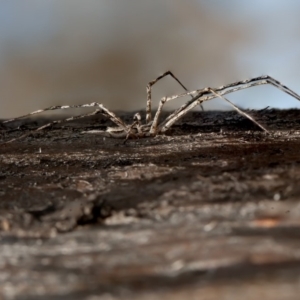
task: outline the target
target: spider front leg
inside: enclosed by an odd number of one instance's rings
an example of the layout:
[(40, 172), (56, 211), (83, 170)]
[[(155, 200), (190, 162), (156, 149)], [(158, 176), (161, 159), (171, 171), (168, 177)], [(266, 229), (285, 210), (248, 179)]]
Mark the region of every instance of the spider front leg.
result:
[[(159, 76), (154, 80), (148, 83), (147, 88), (146, 86), (147, 93), (147, 97), (146, 118), (146, 123), (148, 124), (150, 123), (152, 119), (151, 104), (152, 99), (151, 98), (151, 87), (157, 82), (161, 79), (168, 75), (170, 75), (174, 80), (178, 82), (183, 89), (187, 92), (187, 95), (189, 93), (187, 89), (182, 83), (171, 71), (168, 71), (163, 74)], [(162, 111), (163, 105), (167, 102), (166, 98), (162, 98), (160, 102), (156, 113), (152, 124), (150, 130), (150, 135), (153, 135), (152, 136), (157, 134), (157, 127), (160, 115)], [(201, 104), (200, 104), (202, 109), (203, 111), (203, 108)], [(190, 94), (191, 98), (193, 98), (192, 94), (191, 96)]]
[[(177, 96), (167, 97), (163, 97), (160, 102), (156, 113), (152, 124), (150, 130), (150, 135), (155, 135), (160, 132), (161, 126), (158, 127), (159, 118), (165, 103), (176, 99), (182, 96), (183, 95), (175, 95)], [(189, 105), (187, 104), (190, 103), (194, 102), (194, 99), (198, 99), (199, 92), (197, 91), (191, 91), (193, 92), (188, 92), (183, 96), (190, 95), (192, 99), (183, 105), (169, 116), (167, 118), (163, 123), (165, 123), (179, 112)], [(202, 89), (201, 92), (203, 95), (206, 91), (207, 93), (206, 89)], [(203, 111), (202, 102), (202, 101), (196, 105), (200, 105)], [(198, 95), (194, 98), (193, 94), (198, 92)]]
[(177, 81), (182, 88), (187, 92), (188, 92), (187, 88), (183, 85), (181, 81), (170, 71), (168, 71), (164, 73), (156, 78), (156, 79), (149, 82), (146, 88), (147, 94), (146, 114), (146, 122), (147, 124), (151, 122), (152, 119), (151, 104), (152, 99), (151, 98), (152, 91), (151, 90), (152, 86), (156, 83), (161, 79), (169, 75), (176, 81)]

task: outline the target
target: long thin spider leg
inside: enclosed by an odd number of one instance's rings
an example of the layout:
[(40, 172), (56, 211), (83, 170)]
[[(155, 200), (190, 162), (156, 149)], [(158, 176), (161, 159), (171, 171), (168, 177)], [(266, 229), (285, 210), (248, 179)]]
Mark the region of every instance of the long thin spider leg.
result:
[[(39, 113), (43, 112), (48, 110), (63, 109), (72, 108), (99, 107), (93, 112), (77, 116), (51, 122), (36, 129), (35, 131), (39, 131), (44, 129), (55, 124), (58, 124), (63, 122), (75, 120), (86, 117), (101, 113), (107, 117), (119, 127), (126, 132), (128, 132), (128, 129), (125, 123), (113, 113), (101, 104), (99, 103), (93, 102), (93, 103), (77, 105), (65, 106), (58, 106), (47, 108), (43, 110), (40, 110)], [(4, 144), (12, 142), (16, 140), (18, 140), (29, 135), (31, 133), (27, 133), (23, 135), (21, 135), (21, 136), (6, 142)], [(24, 116), (23, 116), (13, 119), (10, 120), (12, 121), (22, 118), (23, 117), (30, 116), (33, 114), (29, 114)], [(36, 114), (38, 113), (37, 111), (33, 113)]]
[(202, 97), (198, 95), (192, 98), (193, 101), (190, 101), (184, 105), (179, 109), (174, 111), (168, 118), (159, 125), (158, 129), (158, 133), (160, 132), (164, 133), (165, 132), (177, 121), (182, 117), (189, 111), (198, 105), (200, 105), (209, 97), (204, 98), (200, 98)]
[(270, 132), (265, 128), (258, 122), (248, 114), (244, 112), (236, 106), (236, 105), (226, 98), (224, 96), (220, 95), (212, 89), (210, 88), (208, 89), (215, 95), (221, 99), (222, 99), (230, 104), (237, 112), (250, 120), (258, 126), (263, 130), (268, 133)]
[(159, 130), (159, 131), (164, 132), (166, 132), (172, 125), (189, 111), (198, 105), (205, 101), (207, 101), (213, 98), (218, 97), (226, 101), (227, 102), (236, 110), (242, 115), (249, 119), (266, 132), (270, 132), (249, 115), (241, 110), (229, 100), (221, 95), (211, 88), (205, 88), (204, 90), (203, 88), (203, 93), (208, 92), (212, 93), (214, 97), (210, 95), (207, 96), (202, 98), (194, 97), (194, 102), (190, 103), (190, 105), (186, 107), (182, 110), (177, 113), (170, 119), (166, 122), (164, 122), (160, 125)]
[[(295, 92), (272, 77), (268, 75), (264, 75), (262, 76), (256, 77), (249, 79), (238, 81), (222, 86), (213, 89), (217, 92), (223, 95), (226, 94), (241, 90), (252, 87), (266, 84), (270, 84), (276, 87), (300, 101), (300, 96)], [(176, 99), (187, 96), (188, 95), (193, 95), (200, 94), (207, 89), (203, 88), (201, 89), (195, 90), (180, 94), (167, 97), (166, 100), (167, 102)], [(191, 100), (186, 103), (190, 102), (191, 103), (194, 99)]]
[(157, 133), (157, 124), (158, 126), (159, 117), (162, 111), (163, 107), (166, 102), (165, 97), (164, 97), (160, 100), (158, 108), (156, 112), (155, 116), (151, 125), (150, 131), (150, 135), (156, 135)]
[(31, 134), (40, 131), (49, 127), (53, 125), (75, 120), (87, 117), (101, 113), (102, 113), (102, 110), (100, 109), (96, 109), (95, 111), (82, 115), (72, 117), (65, 119), (53, 121), (42, 126), (41, 126), (34, 130), (24, 134), (20, 136), (7, 141), (1, 144), (7, 144), (23, 138), (30, 135)]
[[(148, 118), (150, 122), (151, 120), (151, 86), (159, 80), (165, 76), (169, 75), (173, 77), (183, 88), (187, 93), (186, 94), (191, 96), (193, 99), (193, 95), (188, 93), (187, 89), (171, 71), (166, 72), (155, 80), (149, 83), (147, 87), (147, 112), (146, 116), (147, 116), (146, 120), (148, 124)], [(152, 123), (150, 130), (150, 135), (155, 135), (157, 131), (158, 121), (164, 105), (167, 101), (165, 100), (166, 98), (165, 97), (160, 100), (159, 105)], [(203, 111), (203, 108), (201, 104), (200, 104), (201, 107)], [(149, 106), (148, 104), (150, 104), (150, 108)]]
[(151, 90), (152, 86), (156, 83), (161, 79), (169, 75), (176, 81), (177, 81), (182, 88), (187, 92), (188, 92), (188, 90), (182, 83), (171, 71), (168, 71), (159, 76), (155, 79), (149, 82), (146, 88), (147, 93), (147, 97), (146, 114), (146, 121), (147, 125), (152, 119), (151, 104)]
[(288, 94), (293, 97), (299, 101), (300, 101), (300, 95), (295, 92), (286, 86), (281, 83), (277, 80), (270, 76), (266, 76), (268, 83), (269, 83), (278, 88), (282, 91)]
[(102, 109), (102, 113), (103, 113), (108, 116), (108, 118), (112, 121), (117, 125), (126, 131), (127, 129), (127, 125), (119, 118), (112, 112), (105, 107), (101, 104), (97, 103), (93, 103), (97, 105), (94, 106), (97, 106)]
[(127, 127), (124, 122), (113, 113), (106, 108), (103, 104), (95, 102), (90, 103), (86, 104), (71, 105), (53, 106), (43, 109), (38, 110), (25, 115), (7, 120), (1, 123), (4, 123), (13, 122), (13, 121), (28, 117), (48, 111), (61, 110), (73, 108), (81, 108), (98, 107), (117, 125), (123, 128), (124, 129), (128, 128)]
[(98, 107), (102, 110), (102, 112), (106, 115), (117, 125), (125, 130), (126, 130), (127, 127), (125, 123), (112, 112), (106, 108), (103, 104), (95, 102), (91, 102), (93, 103), (82, 104), (70, 105), (62, 105), (52, 106), (42, 109), (37, 110), (28, 114), (15, 118), (4, 121), (3, 123), (13, 122), (13, 121), (21, 119), (45, 112), (45, 111), (49, 111), (63, 109), (75, 108)]
[(137, 120), (133, 122), (128, 128), (126, 136), (123, 142), (124, 145), (131, 136), (132, 136), (137, 136), (133, 134), (133, 135), (131, 134), (131, 130), (135, 127), (133, 126), (137, 126), (138, 128), (138, 133), (140, 132), (139, 129), (140, 131), (139, 126), (139, 120)]
[[(228, 84), (217, 88), (213, 88), (219, 95), (223, 95), (241, 90), (252, 87), (266, 84), (270, 84), (300, 101), (300, 96), (295, 92), (270, 76), (266, 75), (253, 78)], [(188, 95), (196, 95), (192, 99), (188, 101), (184, 104), (178, 109), (168, 116), (160, 126), (161, 128), (177, 115), (182, 111), (183, 111), (198, 99), (202, 97), (200, 103), (211, 100), (211, 99), (216, 98), (216, 95), (210, 92), (205, 88), (202, 89), (191, 91), (190, 92), (172, 96), (165, 98), (165, 102), (167, 102)]]
[(59, 106), (51, 106), (44, 109), (40, 109), (24, 115), (14, 118), (9, 119), (2, 122), (3, 124), (5, 123), (12, 122), (16, 120), (22, 119), (28, 117), (38, 114), (48, 111), (60, 110), (72, 108), (78, 108), (83, 107), (85, 106), (77, 105), (63, 105)]

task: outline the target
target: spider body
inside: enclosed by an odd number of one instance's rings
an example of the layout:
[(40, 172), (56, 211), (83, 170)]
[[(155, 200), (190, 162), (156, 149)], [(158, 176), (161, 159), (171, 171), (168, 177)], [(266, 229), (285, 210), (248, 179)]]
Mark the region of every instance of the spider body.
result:
[[(14, 121), (26, 117), (34, 115), (47, 111), (59, 110), (73, 108), (81, 108), (92, 107), (97, 108), (93, 112), (85, 114), (51, 122), (36, 129), (35, 131), (39, 131), (56, 124), (95, 115), (100, 113), (110, 119), (118, 127), (108, 127), (106, 131), (93, 130), (82, 133), (99, 133), (106, 137), (128, 139), (150, 137), (156, 136), (157, 134), (164, 133), (176, 122), (186, 114), (190, 110), (199, 105), (202, 107), (202, 103), (210, 100), (214, 98), (219, 98), (230, 104), (237, 112), (250, 120), (262, 129), (263, 131), (267, 132), (269, 131), (249, 115), (243, 111), (223, 95), (248, 88), (265, 84), (270, 84), (300, 101), (300, 96), (289, 88), (270, 76), (266, 75), (253, 78), (241, 81), (234, 82), (217, 88), (211, 88), (209, 87), (193, 91), (189, 91), (171, 71), (168, 71), (159, 76), (154, 80), (149, 82), (146, 88), (147, 93), (146, 114), (145, 123), (143, 124), (141, 116), (138, 112), (134, 116), (132, 124), (126, 124), (110, 110), (106, 108), (103, 104), (95, 102), (85, 104), (73, 105), (53, 106), (32, 112), (28, 114), (5, 121), (2, 124)], [(151, 90), (152, 86), (161, 79), (168, 75), (178, 82), (185, 91), (185, 93), (169, 97), (165, 97), (160, 100), (158, 108), (152, 120), (151, 105), (152, 107)], [(166, 103), (184, 96), (189, 96), (192, 98), (172, 113), (164, 120), (160, 122), (160, 118), (163, 107)], [(9, 143), (27, 136), (29, 132), (11, 140), (4, 143)]]
[(133, 127), (129, 128), (126, 130), (121, 129), (117, 127), (109, 127), (104, 131), (90, 130), (82, 133), (88, 133), (95, 134), (99, 133), (104, 136), (112, 138), (121, 139), (137, 139), (146, 137), (150, 137), (151, 135), (149, 131), (150, 129), (150, 125), (144, 124), (146, 125), (142, 125), (139, 127)]
[(85, 131), (82, 133), (97, 134), (101, 134), (102, 136), (119, 139), (125, 139), (125, 141), (128, 139), (137, 139), (151, 136), (150, 130), (152, 122), (151, 120), (149, 124), (142, 124), (141, 121), (141, 117), (140, 113), (136, 113), (134, 116), (134, 122), (130, 125), (126, 125), (126, 128), (118, 127), (107, 127), (105, 131), (101, 130), (93, 130)]

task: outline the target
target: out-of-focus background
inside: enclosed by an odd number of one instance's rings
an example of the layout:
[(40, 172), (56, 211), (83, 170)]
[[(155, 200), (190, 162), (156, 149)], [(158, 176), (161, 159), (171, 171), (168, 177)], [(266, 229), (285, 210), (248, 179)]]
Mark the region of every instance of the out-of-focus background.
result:
[[(300, 94), (300, 2), (292, 0), (254, 0), (250, 1), (230, 0), (189, 0), (185, 1), (173, 0), (154, 0), (150, 1), (130, 0), (125, 1), (97, 0), (54, 0), (50, 1), (30, 0), (21, 0), (0, 1), (0, 118), (12, 117), (55, 104), (71, 104), (97, 101), (114, 110), (138, 110), (145, 107), (146, 97), (146, 83), (170, 68), (190, 90), (207, 86), (216, 87), (230, 82), (264, 74), (270, 74)], [(272, 87), (262, 86), (233, 94), (228, 97), (243, 108), (262, 108), (268, 105), (281, 108), (300, 107), (300, 102)], [(169, 77), (156, 85), (153, 95), (155, 107), (162, 96), (175, 94), (183, 91)], [(206, 104), (205, 108), (227, 109), (226, 104), (214, 100)], [(182, 99), (169, 105), (170, 109), (179, 105)]]

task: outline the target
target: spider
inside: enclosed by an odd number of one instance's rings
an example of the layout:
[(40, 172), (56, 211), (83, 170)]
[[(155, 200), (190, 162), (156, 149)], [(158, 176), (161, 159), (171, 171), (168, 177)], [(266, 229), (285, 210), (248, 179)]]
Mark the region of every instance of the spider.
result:
[[(147, 92), (146, 117), (145, 124), (142, 124), (140, 113), (136, 113), (133, 119), (133, 123), (129, 125), (124, 123), (121, 119), (103, 105), (104, 104), (94, 102), (85, 104), (73, 105), (53, 106), (43, 109), (35, 111), (25, 115), (7, 120), (2, 123), (6, 123), (41, 113), (47, 111), (59, 110), (73, 108), (79, 108), (94, 107), (97, 109), (90, 113), (80, 115), (61, 120), (53, 121), (34, 130), (39, 131), (56, 124), (95, 115), (100, 113), (109, 118), (118, 127), (108, 127), (106, 131), (94, 130), (86, 131), (83, 133), (100, 133), (105, 136), (115, 138), (123, 138), (125, 143), (129, 139), (136, 138), (152, 137), (165, 132), (177, 121), (189, 111), (198, 105), (202, 105), (203, 102), (208, 101), (214, 98), (219, 98), (229, 103), (237, 112), (250, 120), (268, 134), (268, 130), (259, 123), (248, 114), (244, 112), (224, 96), (226, 94), (248, 88), (265, 84), (270, 84), (276, 87), (300, 101), (300, 96), (296, 93), (270, 76), (265, 75), (231, 83), (217, 88), (212, 88), (208, 87), (192, 91), (188, 91), (182, 83), (171, 71), (167, 71), (152, 81), (149, 82), (146, 88)], [(186, 92), (181, 94), (168, 97), (164, 97), (160, 100), (158, 108), (153, 119), (152, 118), (151, 106), (152, 102), (151, 95), (151, 89), (153, 85), (166, 76), (171, 76)], [(192, 98), (184, 104), (178, 109), (169, 115), (166, 119), (161, 122), (159, 120), (164, 104), (168, 102), (188, 95)], [(27, 133), (4, 143), (8, 143), (23, 138), (31, 133)]]

